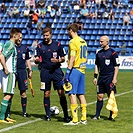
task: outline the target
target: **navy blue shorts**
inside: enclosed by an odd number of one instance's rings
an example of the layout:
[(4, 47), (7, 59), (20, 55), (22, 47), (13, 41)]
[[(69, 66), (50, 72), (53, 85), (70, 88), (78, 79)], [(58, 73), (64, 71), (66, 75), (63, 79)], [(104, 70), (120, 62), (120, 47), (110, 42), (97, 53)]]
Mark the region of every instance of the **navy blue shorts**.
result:
[[(97, 94), (107, 93), (108, 97), (109, 96), (111, 91), (110, 90), (110, 84), (111, 84), (113, 79), (113, 75), (109, 75), (107, 76), (99, 76), (97, 86)], [(114, 87), (114, 93), (116, 93), (116, 87)]]
[(62, 84), (61, 83), (64, 75), (61, 69), (62, 68), (58, 68), (54, 70), (50, 70), (42, 68), (40, 72), (41, 83), (41, 87), (40, 90), (47, 91), (47, 90), (51, 90), (51, 84), (53, 81), (53, 86), (54, 90), (63, 90)]
[(27, 76), (26, 70), (19, 70), (21, 71), (17, 71), (16, 76), (16, 81), (18, 82), (18, 86), (19, 90), (27, 90), (28, 89)]

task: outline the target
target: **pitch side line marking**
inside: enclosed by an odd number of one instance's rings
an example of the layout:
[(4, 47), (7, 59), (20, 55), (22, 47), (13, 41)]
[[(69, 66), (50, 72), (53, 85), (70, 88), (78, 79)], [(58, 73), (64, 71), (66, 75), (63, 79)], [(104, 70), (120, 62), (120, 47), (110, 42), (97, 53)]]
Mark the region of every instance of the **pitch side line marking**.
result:
[[(22, 123), (16, 125), (6, 128), (1, 129), (0, 132), (4, 132), (15, 128), (23, 126), (28, 124), (33, 123), (37, 121), (41, 121), (43, 119), (39, 118), (35, 120), (32, 120)], [(133, 92), (133, 90), (131, 91), (125, 92), (118, 94), (115, 95), (116, 97), (127, 94)], [(95, 101), (90, 103), (86, 104), (88, 105), (91, 105), (97, 102)], [(109, 98), (104, 98), (104, 101), (108, 99)], [(59, 112), (62, 113), (64, 112)], [(70, 110), (70, 109), (69, 108), (69, 110)]]

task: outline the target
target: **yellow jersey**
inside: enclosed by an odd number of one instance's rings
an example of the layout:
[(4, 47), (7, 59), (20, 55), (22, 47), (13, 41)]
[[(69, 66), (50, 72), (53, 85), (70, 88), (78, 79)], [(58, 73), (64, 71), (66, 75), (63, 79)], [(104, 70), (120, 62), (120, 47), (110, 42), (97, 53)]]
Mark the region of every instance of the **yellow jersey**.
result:
[(87, 45), (86, 41), (79, 36), (75, 36), (74, 38), (69, 41), (69, 45), (68, 56), (68, 63), (69, 65), (70, 56), (75, 56), (75, 60), (73, 66), (73, 68), (75, 68), (79, 70), (80, 72), (85, 73), (86, 66), (88, 55), (87, 49)]

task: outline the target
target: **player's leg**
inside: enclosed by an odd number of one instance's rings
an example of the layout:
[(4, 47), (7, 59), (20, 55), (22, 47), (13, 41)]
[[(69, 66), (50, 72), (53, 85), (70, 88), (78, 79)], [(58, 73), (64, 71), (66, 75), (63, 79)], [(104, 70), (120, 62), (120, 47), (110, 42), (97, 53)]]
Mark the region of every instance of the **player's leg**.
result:
[[(107, 77), (105, 85), (106, 87), (105, 86), (106, 90), (108, 98), (109, 98), (111, 91), (112, 88), (115, 94), (116, 92), (116, 87), (115, 85), (113, 89), (110, 85), (111, 83), (112, 85), (113, 76), (111, 74), (109, 77), (108, 75), (108, 79)], [(113, 120), (112, 116), (112, 112), (111, 110), (109, 116), (108, 120)]]
[(87, 124), (87, 120), (86, 116), (87, 112), (87, 108), (86, 110), (87, 106), (86, 99), (84, 95), (85, 93), (85, 75), (82, 73), (80, 73), (80, 78), (78, 86), (78, 89), (77, 96), (80, 102), (81, 108), (81, 121), (79, 121), (83, 124)]
[(101, 94), (97, 94), (97, 98), (96, 109), (96, 113), (92, 118), (93, 120), (97, 120), (100, 119), (100, 113), (103, 106), (103, 102), (104, 94), (103, 93)]
[(54, 73), (52, 75), (54, 89), (58, 91), (58, 93), (60, 100), (60, 104), (62, 108), (64, 115), (64, 121), (67, 122), (71, 121), (71, 117), (69, 117), (68, 113), (68, 109), (67, 102), (64, 90), (62, 86), (61, 82), (63, 78), (63, 73), (61, 69), (62, 68), (57, 68), (59, 69), (56, 69)]
[(52, 91), (48, 90), (46, 91), (44, 91), (44, 100), (43, 101), (46, 114), (46, 118), (45, 119), (46, 121), (50, 121), (51, 120), (50, 117), (50, 92)]
[(57, 89), (60, 100), (60, 104), (62, 108), (64, 116), (64, 121), (66, 122), (70, 122), (71, 121), (71, 117), (68, 115), (68, 109), (66, 97), (64, 91), (62, 87), (62, 90), (58, 90)]
[(77, 95), (76, 97), (78, 90), (78, 85), (80, 77), (79, 71), (75, 69), (72, 69), (71, 74), (69, 78), (72, 85), (72, 90), (71, 90), (67, 93), (69, 94), (70, 106), (72, 117), (72, 121), (73, 123), (70, 122), (70, 125), (73, 125), (78, 124), (78, 110)]
[(43, 103), (46, 114), (46, 118), (45, 119), (46, 121), (50, 121), (51, 120), (50, 117), (50, 94), (51, 90), (50, 92), (51, 88), (51, 75), (49, 74), (49, 70), (45, 69), (41, 69), (40, 73), (41, 81), (41, 86), (40, 90), (44, 91), (44, 94)]
[(9, 121), (4, 122), (6, 121), (4, 120), (8, 117), (7, 116), (6, 114), (9, 103), (9, 102), (12, 98), (14, 93), (15, 81), (15, 74), (11, 73), (10, 73), (7, 75), (3, 74), (2, 88), (3, 90), (4, 96), (1, 103), (1, 109), (0, 118), (0, 122), (7, 123), (5, 122), (9, 123), (13, 123)]
[(97, 89), (96, 87), (97, 91), (97, 99), (96, 108), (96, 112), (94, 116), (93, 115), (92, 120), (96, 120), (100, 119), (100, 113), (103, 106), (103, 102), (104, 94), (105, 93), (103, 84), (105, 83), (103, 83), (104, 79), (105, 78), (101, 77), (98, 79)]
[(21, 100), (22, 112), (22, 116), (25, 117), (31, 117), (27, 114), (26, 110), (27, 104), (27, 99), (26, 90), (28, 90), (27, 75), (26, 71), (25, 70), (23, 71), (18, 71), (17, 74), (18, 87), (20, 91)]

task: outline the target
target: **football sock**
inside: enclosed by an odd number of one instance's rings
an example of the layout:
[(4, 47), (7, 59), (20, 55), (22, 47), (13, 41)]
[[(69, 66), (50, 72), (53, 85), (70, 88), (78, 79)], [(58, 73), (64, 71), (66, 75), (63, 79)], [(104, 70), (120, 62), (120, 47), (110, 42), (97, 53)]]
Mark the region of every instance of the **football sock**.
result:
[(26, 112), (26, 107), (27, 101), (27, 97), (23, 98), (21, 96), (21, 102), (23, 114), (27, 113)]
[(8, 101), (3, 99), (1, 103), (1, 107), (0, 120), (4, 120), (5, 119), (5, 115), (8, 105)]
[(60, 104), (62, 108), (64, 115), (65, 119), (66, 118), (68, 117), (68, 113), (67, 108), (68, 110), (67, 105), (67, 101), (65, 96), (61, 97), (60, 98)]
[(10, 112), (12, 101), (13, 100), (9, 100), (8, 105), (5, 116), (5, 118), (9, 117), (7, 116), (10, 115)]
[(50, 98), (48, 97), (44, 97), (44, 106), (46, 114), (46, 116), (50, 118)]
[(110, 116), (108, 117), (112, 118), (112, 111), (110, 111)]
[(86, 120), (86, 110), (87, 104), (81, 104), (81, 113), (82, 115), (81, 120), (84, 121)]
[(100, 116), (100, 113), (103, 106), (103, 100), (101, 101), (98, 100), (97, 102), (96, 109), (96, 115), (97, 117)]
[(78, 122), (78, 104), (71, 104), (70, 106), (73, 119), (72, 117), (72, 120), (74, 122)]

